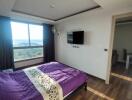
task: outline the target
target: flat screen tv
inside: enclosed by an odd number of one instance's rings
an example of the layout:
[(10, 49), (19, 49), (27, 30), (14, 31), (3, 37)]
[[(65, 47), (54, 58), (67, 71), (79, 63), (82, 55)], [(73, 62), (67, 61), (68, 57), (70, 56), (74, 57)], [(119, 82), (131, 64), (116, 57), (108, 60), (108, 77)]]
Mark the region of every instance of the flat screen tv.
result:
[(73, 31), (75, 32), (71, 32), (67, 34), (67, 42), (71, 44), (84, 44), (84, 31)]

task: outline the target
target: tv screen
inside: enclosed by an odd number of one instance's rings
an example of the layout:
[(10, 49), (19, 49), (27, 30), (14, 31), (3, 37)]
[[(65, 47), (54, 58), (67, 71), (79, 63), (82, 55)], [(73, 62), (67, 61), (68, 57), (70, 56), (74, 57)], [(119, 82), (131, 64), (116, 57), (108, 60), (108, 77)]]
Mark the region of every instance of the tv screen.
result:
[(84, 31), (73, 31), (75, 32), (71, 32), (67, 34), (67, 42), (71, 44), (83, 44), (84, 42)]

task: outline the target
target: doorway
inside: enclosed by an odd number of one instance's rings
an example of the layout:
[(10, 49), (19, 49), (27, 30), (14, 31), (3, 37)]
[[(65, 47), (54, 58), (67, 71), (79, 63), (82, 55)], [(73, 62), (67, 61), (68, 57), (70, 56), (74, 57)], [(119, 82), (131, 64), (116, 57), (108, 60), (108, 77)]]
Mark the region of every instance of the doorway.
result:
[(120, 78), (132, 80), (132, 13), (126, 13), (128, 14), (124, 14), (116, 16), (113, 17), (113, 24), (112, 29), (111, 40), (110, 45), (111, 49), (109, 53), (109, 66), (108, 70), (109, 76), (107, 77), (108, 79), (106, 81), (108, 84), (109, 82), (110, 75), (113, 75), (117, 77), (121, 77)]
[(132, 16), (127, 16), (129, 17), (118, 18), (116, 19), (115, 26), (114, 38), (113, 45), (112, 53), (112, 57), (111, 72), (116, 75), (122, 75), (126, 77), (131, 77), (132, 79)]
[[(113, 16), (112, 19), (112, 23), (111, 34), (109, 48), (108, 55), (109, 53), (108, 58), (108, 64), (107, 73), (107, 77), (105, 83), (108, 84), (109, 84), (110, 80), (110, 76), (113, 74), (113, 75), (118, 76), (122, 77), (123, 76), (120, 76), (120, 74), (112, 73), (113, 69), (112, 67), (114, 62), (111, 60), (116, 59), (114, 61), (118, 63), (118, 60), (119, 54), (117, 54), (116, 53), (118, 51), (114, 50), (114, 44), (115, 40), (114, 42), (116, 29), (117, 23), (119, 26), (118, 22), (119, 23), (122, 21), (126, 21), (126, 19), (128, 19), (132, 17), (132, 12), (130, 12), (128, 13), (122, 14)], [(114, 57), (116, 58), (113, 58), (113, 52), (115, 52), (115, 56), (116, 55), (118, 55)], [(124, 60), (124, 65), (126, 65), (126, 63)], [(128, 44), (132, 44), (132, 43), (130, 43)], [(126, 59), (125, 57), (124, 59)], [(124, 49), (125, 51), (125, 48)], [(124, 75), (123, 77), (124, 78)], [(131, 78), (130, 79), (131, 81)]]

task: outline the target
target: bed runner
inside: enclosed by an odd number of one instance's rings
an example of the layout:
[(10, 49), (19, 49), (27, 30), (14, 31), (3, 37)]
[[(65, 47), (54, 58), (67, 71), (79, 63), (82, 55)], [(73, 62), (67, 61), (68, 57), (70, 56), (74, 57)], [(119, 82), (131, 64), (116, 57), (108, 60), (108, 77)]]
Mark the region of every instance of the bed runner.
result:
[(63, 94), (61, 86), (55, 81), (46, 74), (42, 72), (42, 71), (35, 67), (31, 68), (24, 69), (24, 71), (27, 76), (36, 88), (40, 93), (42, 96), (44, 100), (63, 100)]

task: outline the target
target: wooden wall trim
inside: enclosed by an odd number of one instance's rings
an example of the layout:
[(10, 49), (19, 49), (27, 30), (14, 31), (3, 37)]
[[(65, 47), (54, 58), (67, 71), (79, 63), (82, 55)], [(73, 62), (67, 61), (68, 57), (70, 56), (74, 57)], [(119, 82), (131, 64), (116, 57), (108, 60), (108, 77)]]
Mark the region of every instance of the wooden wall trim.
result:
[(73, 14), (67, 15), (69, 16), (65, 16), (61, 18), (54, 20), (57, 21), (70, 17), (83, 13), (88, 11), (96, 9), (102, 7), (98, 5), (97, 6), (90, 8), (84, 10)]

